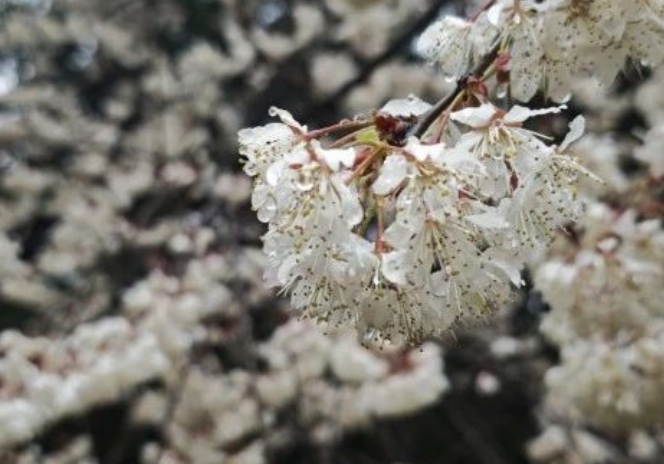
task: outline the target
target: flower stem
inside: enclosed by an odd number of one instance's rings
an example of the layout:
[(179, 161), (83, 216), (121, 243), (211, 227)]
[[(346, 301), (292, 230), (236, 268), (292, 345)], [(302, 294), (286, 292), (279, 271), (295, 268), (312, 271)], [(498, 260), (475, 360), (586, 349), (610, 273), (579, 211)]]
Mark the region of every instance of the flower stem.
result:
[(375, 217), (376, 213), (376, 205), (373, 201), (365, 208), (365, 214), (364, 219), (357, 230), (357, 234), (362, 237), (365, 237)]
[(466, 91), (461, 91), (456, 97), (449, 105), (440, 118), (440, 122), (433, 138), (433, 143), (439, 143), (441, 139), (451, 113), (466, 95)]
[(346, 120), (336, 123), (336, 124), (308, 132), (306, 135), (307, 140), (312, 140), (320, 138), (330, 134), (336, 132), (344, 130), (357, 130), (366, 128), (374, 124), (370, 121), (350, 121)]
[(346, 184), (350, 184), (362, 175), (368, 166), (372, 164), (376, 159), (377, 156), (382, 152), (382, 148), (377, 148), (364, 159), (354, 170), (351, 176), (347, 179)]
[(347, 144), (352, 142), (357, 139), (358, 135), (360, 135), (368, 127), (362, 127), (350, 133), (345, 135), (340, 138), (329, 144), (327, 148), (330, 149), (339, 148), (344, 146)]
[(376, 208), (377, 226), (377, 234), (375, 244), (375, 251), (378, 255), (385, 251), (385, 244), (383, 243), (384, 225), (384, 210), (383, 197), (379, 196), (376, 196), (375, 201)]

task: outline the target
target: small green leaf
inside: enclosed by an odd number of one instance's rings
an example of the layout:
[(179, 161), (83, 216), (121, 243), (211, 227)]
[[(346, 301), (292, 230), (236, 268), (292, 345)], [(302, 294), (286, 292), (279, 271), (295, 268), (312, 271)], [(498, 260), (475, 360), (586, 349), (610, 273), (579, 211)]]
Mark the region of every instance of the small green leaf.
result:
[(361, 131), (356, 135), (356, 139), (359, 143), (369, 145), (374, 145), (380, 142), (379, 134), (374, 127), (370, 127)]

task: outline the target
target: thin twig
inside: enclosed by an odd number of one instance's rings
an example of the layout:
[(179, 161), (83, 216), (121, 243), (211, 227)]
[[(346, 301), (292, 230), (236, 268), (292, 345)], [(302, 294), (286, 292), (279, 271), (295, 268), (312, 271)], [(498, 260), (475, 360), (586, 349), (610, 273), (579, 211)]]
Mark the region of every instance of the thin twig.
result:
[(329, 126), (311, 131), (306, 134), (306, 138), (309, 140), (317, 139), (328, 135), (335, 132), (346, 130), (359, 130), (367, 128), (373, 124), (371, 121), (342, 121), (342, 122)]
[(439, 126), (433, 138), (433, 142), (437, 144), (441, 140), (451, 113), (454, 111), (460, 101), (466, 96), (466, 92), (462, 91), (457, 96), (450, 104), (448, 108), (444, 112), (439, 123)]

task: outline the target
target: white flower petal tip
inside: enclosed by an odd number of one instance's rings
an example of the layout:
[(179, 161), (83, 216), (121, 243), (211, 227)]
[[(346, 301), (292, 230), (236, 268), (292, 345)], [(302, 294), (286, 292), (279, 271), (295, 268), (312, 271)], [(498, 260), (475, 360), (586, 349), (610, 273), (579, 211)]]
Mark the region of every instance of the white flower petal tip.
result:
[(385, 278), (389, 281), (397, 285), (406, 285), (407, 283), (406, 273), (407, 267), (404, 263), (407, 261), (408, 257), (406, 251), (400, 250), (383, 254), (381, 270)]
[(390, 155), (385, 161), (381, 169), (379, 177), (377, 178), (372, 187), (373, 192), (378, 195), (386, 195), (400, 185), (404, 180), (408, 173), (408, 163), (404, 156), (398, 155)]
[(439, 54), (445, 49), (451, 37), (454, 37), (460, 34), (464, 34), (471, 28), (471, 23), (462, 18), (454, 16), (447, 16), (442, 19), (430, 25), (422, 34), (417, 41), (415, 47), (416, 53), (425, 59), (433, 61), (437, 59)]
[(514, 106), (503, 118), (505, 122), (512, 123), (518, 123), (523, 122), (533, 117), (549, 114), (557, 114), (568, 108), (565, 104), (558, 106), (534, 110), (523, 106)]
[(423, 161), (427, 159), (437, 159), (442, 158), (446, 150), (446, 146), (442, 143), (428, 145), (426, 144), (422, 144), (420, 140), (415, 137), (410, 137), (405, 148), (405, 149), (419, 161)]
[(319, 154), (331, 170), (337, 172), (343, 167), (348, 169), (353, 167), (357, 156), (355, 149), (351, 148), (346, 149), (335, 149), (321, 150)]
[(473, 107), (467, 108), (451, 113), (450, 118), (453, 120), (471, 127), (476, 128), (482, 127), (488, 125), (494, 116), (499, 110), (493, 104), (484, 104), (478, 107)]
[(430, 110), (431, 106), (430, 104), (411, 94), (407, 99), (397, 99), (391, 100), (384, 105), (380, 110), (381, 113), (385, 113), (397, 117), (401, 116), (404, 117), (420, 116)]
[(504, 217), (498, 214), (491, 212), (479, 214), (466, 216), (466, 219), (473, 224), (481, 228), (494, 229), (501, 229), (509, 227), (510, 224), (506, 221)]
[(570, 130), (561, 144), (559, 148), (559, 152), (564, 152), (569, 146), (580, 139), (583, 135), (585, 131), (585, 118), (582, 116), (577, 116), (569, 125)]
[(292, 128), (302, 132), (307, 132), (307, 127), (302, 125), (294, 119), (291, 113), (285, 110), (273, 106), (269, 108), (268, 114), (272, 117), (277, 117), (285, 124)]
[(500, 20), (500, 16), (505, 6), (500, 3), (497, 3), (490, 8), (487, 12), (487, 18), (490, 24), (496, 27), (501, 27)]

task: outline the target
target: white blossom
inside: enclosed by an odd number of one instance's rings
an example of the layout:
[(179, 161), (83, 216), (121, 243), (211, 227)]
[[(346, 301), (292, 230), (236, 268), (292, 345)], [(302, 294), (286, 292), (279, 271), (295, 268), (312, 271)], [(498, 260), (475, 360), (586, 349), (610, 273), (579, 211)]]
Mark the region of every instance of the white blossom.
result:
[(469, 37), (472, 24), (464, 19), (451, 16), (447, 16), (441, 20), (431, 25), (420, 37), (416, 46), (418, 51), (422, 56), (438, 65), (443, 75), (448, 78), (457, 78), (465, 74), (470, 68), (474, 54), (472, 42)]
[(555, 101), (565, 101), (569, 96), (574, 80), (581, 76), (592, 76), (604, 85), (611, 84), (623, 67), (626, 59), (630, 57), (650, 66), (659, 65), (664, 59), (664, 11), (661, 0), (644, 0), (629, 2), (618, 0), (552, 0), (541, 2), (530, 1), (500, 0), (478, 16), (472, 23), (449, 16), (431, 26), (421, 37), (418, 50), (429, 61), (439, 63), (444, 76), (458, 78), (466, 74), (485, 52), (498, 44), (500, 52), (509, 58), (509, 86), (513, 97), (521, 101), (528, 101), (540, 90)]
[[(254, 130), (260, 135), (255, 141), (243, 131), (241, 143), (254, 148), (244, 156), (255, 160), (254, 153), (271, 153), (261, 170), (248, 171), (257, 178), (252, 202), (260, 220), (269, 223), (263, 246), (267, 259), (266, 282), (290, 292), (292, 309), (299, 315), (316, 320), (329, 329), (353, 324), (366, 343), (416, 342), (471, 321), (486, 320), (509, 300), (512, 286), (520, 286), (523, 261), (534, 251), (545, 250), (557, 229), (578, 216), (581, 207), (574, 191), (579, 173), (588, 174), (567, 152), (584, 132), (583, 118), (572, 121), (569, 134), (558, 147), (545, 144), (545, 137), (522, 126), (529, 118), (562, 112), (565, 106), (537, 109), (515, 106), (507, 112), (488, 102), (454, 111), (448, 117), (458, 125), (459, 135), (448, 143), (425, 141), (411, 135), (401, 147), (385, 145), (375, 148), (369, 131), (366, 141), (344, 147), (326, 147), (287, 113), (276, 110), (271, 112), (282, 120), (279, 131), (290, 131), (281, 152), (270, 151), (271, 143), (260, 136), (272, 124)], [(381, 111), (388, 124), (399, 125), (430, 110), (428, 105), (414, 97), (390, 102)], [(373, 160), (375, 167), (365, 164)]]
[(408, 98), (402, 99), (393, 99), (386, 103), (379, 111), (385, 113), (395, 116), (402, 116), (407, 117), (420, 116), (430, 110), (431, 105), (414, 95), (410, 95)]
[(651, 174), (658, 178), (664, 176), (664, 149), (662, 148), (664, 145), (664, 125), (660, 125), (647, 133), (643, 145), (636, 150), (635, 151), (635, 157), (640, 160), (648, 164)]

